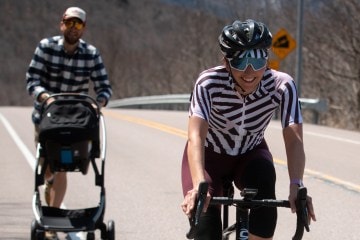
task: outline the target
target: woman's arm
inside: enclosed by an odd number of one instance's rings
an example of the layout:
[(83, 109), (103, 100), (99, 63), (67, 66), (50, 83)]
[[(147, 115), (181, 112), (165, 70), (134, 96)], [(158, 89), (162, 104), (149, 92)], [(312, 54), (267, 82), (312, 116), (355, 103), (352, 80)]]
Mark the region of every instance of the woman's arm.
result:
[[(303, 135), (302, 124), (293, 124), (283, 129), (283, 134), (287, 157), (288, 170), (290, 179), (290, 188), (289, 199), (291, 207), (292, 212), (296, 211), (295, 201), (297, 197), (297, 192), (299, 187), (302, 183), (304, 173), (305, 165), (305, 155), (303, 141)], [(312, 198), (308, 195), (308, 204), (309, 216), (312, 220), (316, 221), (315, 213), (312, 202)]]
[[(194, 208), (195, 200), (197, 196), (199, 183), (205, 181), (204, 166), (204, 145), (208, 130), (208, 123), (204, 119), (194, 116), (189, 117), (188, 132), (188, 141), (187, 152), (189, 164), (190, 171), (193, 185), (193, 189), (187, 192), (181, 205), (184, 213), (190, 217), (192, 209)], [(208, 200), (204, 207), (205, 212), (208, 205)]]
[(303, 137), (302, 124), (293, 124), (283, 129), (283, 134), (286, 151), (288, 167), (290, 181), (302, 180), (304, 172), (305, 164), (305, 155), (303, 141)]
[(204, 149), (205, 139), (207, 135), (208, 129), (208, 123), (203, 119), (195, 116), (189, 117), (188, 134), (188, 146), (187, 151), (190, 170), (191, 173), (193, 186), (197, 189), (199, 183), (205, 180), (204, 171)]

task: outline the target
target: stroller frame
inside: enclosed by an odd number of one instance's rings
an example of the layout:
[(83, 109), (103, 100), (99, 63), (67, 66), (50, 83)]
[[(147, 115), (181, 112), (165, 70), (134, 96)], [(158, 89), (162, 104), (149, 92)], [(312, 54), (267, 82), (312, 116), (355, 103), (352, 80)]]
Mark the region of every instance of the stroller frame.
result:
[[(87, 240), (95, 239), (95, 230), (101, 230), (101, 239), (111, 240), (115, 240), (115, 224), (113, 220), (109, 220), (107, 224), (104, 223), (105, 204), (106, 200), (104, 181), (104, 176), (106, 153), (106, 135), (104, 118), (95, 99), (87, 95), (83, 94), (62, 93), (51, 95), (55, 102), (64, 99), (71, 102), (88, 102), (87, 106), (97, 106), (96, 110), (99, 123), (99, 132), (101, 132), (101, 136), (99, 136), (100, 143), (100, 151), (97, 156), (92, 154), (88, 155), (91, 161), (87, 164), (92, 166), (95, 174), (95, 185), (100, 187), (100, 200), (97, 206), (83, 209), (64, 209), (47, 206), (43, 206), (40, 197), (40, 186), (44, 184), (45, 169), (49, 166), (49, 162), (44, 153), (44, 147), (40, 141), (37, 145), (35, 175), (35, 185), (32, 203), (32, 206), (35, 217), (31, 223), (31, 240), (41, 240), (45, 239), (45, 231), (67, 232), (87, 232)], [(101, 163), (96, 163), (96, 157), (100, 157)], [(41, 107), (42, 110), (47, 107), (44, 103)], [(40, 158), (44, 158), (43, 164), (40, 164)], [(87, 170), (81, 172), (86, 174)], [(64, 171), (69, 172), (66, 168)], [(69, 170), (72, 172), (77, 170)]]

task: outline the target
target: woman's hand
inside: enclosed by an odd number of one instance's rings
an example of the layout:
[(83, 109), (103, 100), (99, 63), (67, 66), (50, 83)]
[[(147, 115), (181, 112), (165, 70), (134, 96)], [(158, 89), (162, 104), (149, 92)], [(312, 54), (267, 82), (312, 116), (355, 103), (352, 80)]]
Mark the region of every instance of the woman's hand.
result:
[(198, 190), (197, 189), (193, 189), (189, 191), (188, 191), (184, 198), (184, 199), (181, 205), (183, 211), (189, 218), (191, 217), (191, 213), (194, 208), (196, 197), (197, 199), (198, 194)]
[[(183, 211), (190, 219), (193, 209), (194, 211), (195, 205), (195, 203), (198, 196), (198, 191), (197, 189), (193, 189), (189, 191), (188, 191), (184, 198), (184, 199), (181, 205)], [(203, 212), (206, 212), (210, 201), (211, 197), (209, 193), (207, 193), (207, 197), (204, 205)]]
[(316, 221), (316, 218), (314, 209), (311, 196), (307, 196), (307, 200), (308, 216), (309, 217), (308, 219), (309, 225), (311, 222), (311, 220)]
[[(296, 211), (296, 204), (295, 202), (297, 198), (297, 194), (298, 190), (299, 187), (295, 184), (291, 184), (290, 186), (290, 190), (289, 199), (291, 210), (294, 214)], [(316, 221), (316, 218), (314, 208), (312, 201), (312, 197), (308, 195), (307, 196), (307, 200), (308, 218), (309, 225), (311, 222), (311, 220)]]

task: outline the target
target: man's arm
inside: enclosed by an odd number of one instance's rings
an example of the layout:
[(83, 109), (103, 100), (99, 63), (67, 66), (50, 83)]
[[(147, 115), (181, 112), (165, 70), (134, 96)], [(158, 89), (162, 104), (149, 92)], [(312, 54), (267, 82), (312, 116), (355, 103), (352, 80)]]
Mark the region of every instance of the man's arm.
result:
[(28, 92), (34, 99), (35, 100), (39, 102), (42, 102), (48, 98), (49, 94), (42, 84), (41, 83), (41, 79), (45, 78), (45, 77), (47, 73), (46, 68), (44, 64), (44, 53), (42, 50), (43, 46), (41, 41), (36, 48), (34, 52), (34, 55), (29, 65), (28, 69), (26, 73), (26, 83), (27, 81), (26, 87)]
[(95, 91), (97, 95), (96, 99), (98, 103), (102, 106), (106, 106), (112, 94), (112, 89), (108, 76), (107, 72), (102, 59), (99, 53), (97, 51), (94, 60), (93, 58), (94, 64), (94, 69), (91, 74), (91, 80), (93, 81), (94, 85), (94, 91)]

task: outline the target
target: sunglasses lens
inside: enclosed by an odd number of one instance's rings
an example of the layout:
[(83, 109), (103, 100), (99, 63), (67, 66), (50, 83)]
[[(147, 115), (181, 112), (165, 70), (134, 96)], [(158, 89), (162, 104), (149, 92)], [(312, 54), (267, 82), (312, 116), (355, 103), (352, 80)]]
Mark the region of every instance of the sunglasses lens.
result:
[(84, 24), (82, 22), (74, 21), (64, 21), (64, 23), (66, 27), (66, 28), (70, 28), (74, 26), (77, 30), (81, 30), (83, 28)]
[(64, 23), (66, 27), (67, 28), (71, 28), (73, 26), (73, 22), (71, 21), (64, 21)]
[(249, 58), (245, 57), (243, 58), (236, 58), (231, 60), (230, 63), (231, 67), (240, 71), (245, 71), (246, 67), (247, 68), (250, 64), (254, 70), (257, 71), (261, 69), (266, 66), (267, 60), (264, 58)]
[(75, 22), (75, 25), (74, 25), (76, 29), (81, 30), (83, 27), (84, 26), (83, 23), (77, 22)]

